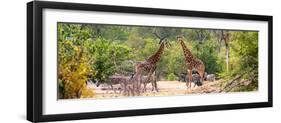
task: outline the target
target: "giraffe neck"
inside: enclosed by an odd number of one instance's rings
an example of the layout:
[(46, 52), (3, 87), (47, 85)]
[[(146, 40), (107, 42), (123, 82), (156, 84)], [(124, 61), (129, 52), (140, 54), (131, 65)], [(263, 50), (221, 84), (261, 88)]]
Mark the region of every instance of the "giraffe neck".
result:
[(187, 48), (183, 40), (180, 40), (180, 43), (182, 47), (184, 54), (185, 60), (188, 64), (189, 63), (192, 61), (190, 60), (194, 58), (194, 57), (190, 50)]
[(157, 52), (153, 55), (148, 58), (147, 61), (153, 64), (157, 63), (159, 61), (164, 49), (164, 43), (161, 43), (161, 44)]

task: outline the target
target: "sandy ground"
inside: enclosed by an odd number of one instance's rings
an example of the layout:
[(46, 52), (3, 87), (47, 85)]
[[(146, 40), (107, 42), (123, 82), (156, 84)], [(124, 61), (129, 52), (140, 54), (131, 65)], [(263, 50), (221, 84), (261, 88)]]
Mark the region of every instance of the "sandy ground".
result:
[[(197, 86), (195, 87), (189, 88), (186, 87), (186, 83), (177, 81), (158, 81), (157, 84), (159, 92), (153, 91), (151, 90), (152, 88), (151, 84), (148, 84), (147, 87), (147, 91), (141, 94), (140, 96), (168, 96), (177, 95), (192, 94), (213, 93), (217, 93), (219, 90), (219, 85), (220, 81), (216, 81), (212, 82), (204, 81), (202, 86)], [(121, 91), (117, 89), (121, 86), (119, 85), (114, 85), (114, 90), (110, 89), (109, 89), (107, 85), (102, 85), (98, 87), (97, 87), (93, 84), (88, 84), (89, 88), (93, 89), (95, 96), (94, 98), (99, 99), (111, 98), (115, 98), (124, 97), (120, 92)]]

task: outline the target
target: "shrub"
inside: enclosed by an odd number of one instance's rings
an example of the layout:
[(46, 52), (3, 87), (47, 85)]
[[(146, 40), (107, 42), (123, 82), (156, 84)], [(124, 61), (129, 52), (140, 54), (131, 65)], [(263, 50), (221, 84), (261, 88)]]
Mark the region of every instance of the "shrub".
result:
[(173, 73), (172, 73), (168, 74), (167, 80), (168, 79), (169, 81), (173, 81), (176, 80), (177, 76)]

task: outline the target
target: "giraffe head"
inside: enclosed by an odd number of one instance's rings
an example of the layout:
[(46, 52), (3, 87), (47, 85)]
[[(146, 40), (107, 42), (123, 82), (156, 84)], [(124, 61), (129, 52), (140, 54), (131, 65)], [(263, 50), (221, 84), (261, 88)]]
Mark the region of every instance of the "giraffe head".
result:
[(183, 35), (178, 35), (177, 38), (178, 43), (179, 42), (183, 40), (184, 39)]
[(160, 43), (158, 44), (166, 46), (166, 48), (172, 47), (171, 46), (171, 45), (167, 39), (163, 39), (165, 40), (160, 41)]

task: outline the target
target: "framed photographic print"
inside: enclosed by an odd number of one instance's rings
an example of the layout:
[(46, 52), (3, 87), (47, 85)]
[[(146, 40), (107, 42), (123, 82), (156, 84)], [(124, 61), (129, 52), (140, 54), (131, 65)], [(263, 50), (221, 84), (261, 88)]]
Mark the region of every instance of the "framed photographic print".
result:
[(34, 1), (27, 4), (27, 120), (35, 122), (115, 117), (177, 113), (234, 109), (267, 107), (272, 107), (272, 16), (224, 13), (146, 8), (72, 3)]

